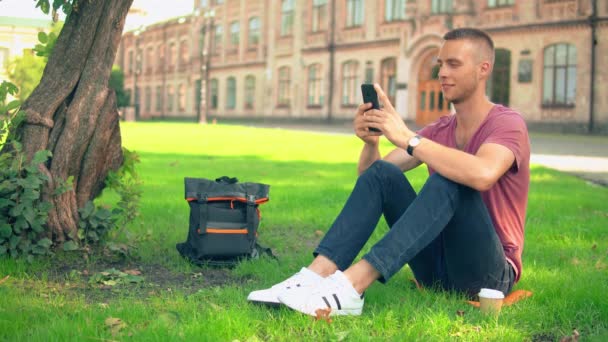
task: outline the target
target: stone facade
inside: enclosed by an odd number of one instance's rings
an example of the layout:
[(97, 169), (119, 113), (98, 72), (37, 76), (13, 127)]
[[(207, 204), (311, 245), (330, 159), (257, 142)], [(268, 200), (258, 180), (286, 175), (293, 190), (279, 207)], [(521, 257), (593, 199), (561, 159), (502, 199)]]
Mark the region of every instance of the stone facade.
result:
[[(378, 82), (388, 91), (394, 105), (404, 119), (424, 124), (449, 111), (449, 105), (443, 102), (434, 73), (434, 60), (446, 32), (456, 27), (476, 27), (487, 31), (494, 39), (497, 50), (497, 64), (487, 95), (494, 101), (506, 104), (522, 112), (530, 125), (568, 131), (587, 132), (591, 124), (596, 132), (608, 132), (607, 69), (600, 67), (608, 60), (608, 2), (597, 0), (595, 12), (592, 0), (434, 0), (420, 1), (398, 0), (375, 1), (355, 0), (195, 0), (192, 15), (174, 19), (124, 34), (117, 61), (125, 72), (125, 87), (134, 94), (139, 118), (256, 118), (324, 120), (350, 120), (361, 99), (359, 84), (366, 82)], [(592, 26), (595, 27), (595, 67), (592, 71)], [(592, 72), (594, 79), (594, 95), (592, 104), (591, 88)]]

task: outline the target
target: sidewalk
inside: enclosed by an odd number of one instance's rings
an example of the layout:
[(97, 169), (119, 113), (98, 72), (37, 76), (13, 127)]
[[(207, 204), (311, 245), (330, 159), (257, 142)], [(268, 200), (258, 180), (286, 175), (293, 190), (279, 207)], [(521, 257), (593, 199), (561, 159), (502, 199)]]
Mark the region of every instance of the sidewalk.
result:
[[(530, 137), (532, 150), (531, 163), (540, 165), (572, 174), (599, 185), (608, 186), (608, 136), (600, 136), (569, 135), (556, 133), (542, 133), (530, 132)], [(336, 134), (354, 134), (351, 123), (345, 122), (332, 124), (314, 123), (249, 123), (245, 125), (264, 127), (298, 130)]]

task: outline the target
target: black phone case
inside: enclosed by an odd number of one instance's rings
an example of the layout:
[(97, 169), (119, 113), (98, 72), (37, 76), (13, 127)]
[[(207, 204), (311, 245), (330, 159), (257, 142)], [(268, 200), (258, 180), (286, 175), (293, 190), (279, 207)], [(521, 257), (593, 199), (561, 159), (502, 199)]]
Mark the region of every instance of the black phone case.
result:
[[(361, 89), (364, 103), (372, 103), (372, 108), (375, 109), (380, 109), (378, 97), (377, 93), (373, 85), (374, 84), (361, 84)], [(369, 127), (370, 131), (379, 132), (381, 131), (379, 129)]]
[(371, 102), (373, 107), (371, 108), (376, 109), (380, 109), (377, 92), (376, 92), (374, 87), (373, 84), (361, 84), (361, 89), (364, 103), (368, 103)]

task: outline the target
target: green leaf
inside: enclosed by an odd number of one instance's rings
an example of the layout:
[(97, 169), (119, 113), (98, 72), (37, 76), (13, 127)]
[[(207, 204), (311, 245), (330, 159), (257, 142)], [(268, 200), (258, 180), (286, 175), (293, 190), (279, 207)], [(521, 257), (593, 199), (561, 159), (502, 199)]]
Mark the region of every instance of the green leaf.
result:
[(38, 40), (43, 44), (47, 44), (48, 42), (48, 37), (46, 33), (42, 31), (38, 33)]
[(41, 150), (36, 152), (32, 160), (31, 164), (37, 165), (38, 164), (46, 162), (48, 158), (49, 158), (53, 155), (52, 154), (50, 151), (46, 150)]
[(38, 0), (37, 5), (36, 3), (36, 8), (40, 7), (40, 8), (44, 14), (49, 14), (50, 6), (49, 1), (47, 0)]
[(0, 209), (1, 209), (14, 206), (15, 204), (15, 202), (9, 199), (1, 198), (0, 199)]
[(6, 111), (11, 111), (21, 106), (21, 101), (17, 100), (12, 100), (14, 101), (9, 102), (7, 106), (6, 107)]
[(32, 248), (32, 252), (33, 254), (42, 255), (46, 254), (48, 250), (48, 247), (46, 247), (37, 245)]
[(18, 235), (12, 235), (9, 240), (9, 245), (11, 250), (15, 250), (21, 239), (22, 238)]
[(77, 243), (75, 241), (71, 240), (63, 244), (63, 250), (66, 251), (73, 251), (78, 249), (79, 247)]
[(52, 241), (51, 240), (47, 238), (42, 238), (44, 239), (39, 240), (37, 244), (37, 245), (48, 249), (52, 245)]
[(3, 244), (1, 245), (0, 246), (0, 256), (5, 255), (7, 252), (7, 247)]
[(0, 238), (9, 238), (12, 234), (12, 227), (8, 224), (5, 223), (0, 225)]
[(64, 5), (65, 1), (66, 0), (54, 0), (53, 2), (53, 6), (52, 6), (54, 10), (56, 10), (60, 8), (60, 7)]

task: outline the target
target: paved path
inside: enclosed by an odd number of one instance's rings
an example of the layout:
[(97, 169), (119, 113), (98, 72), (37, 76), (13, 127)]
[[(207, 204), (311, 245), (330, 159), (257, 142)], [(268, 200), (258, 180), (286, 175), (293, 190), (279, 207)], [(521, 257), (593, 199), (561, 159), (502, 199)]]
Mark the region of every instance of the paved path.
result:
[[(530, 132), (532, 153), (530, 162), (573, 174), (597, 184), (608, 186), (608, 136), (594, 136), (539, 133)], [(354, 134), (350, 123), (325, 124), (293, 123), (251, 123), (250, 125), (288, 129), (292, 129), (339, 134)]]

